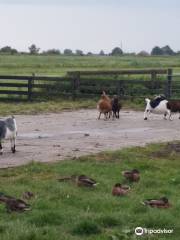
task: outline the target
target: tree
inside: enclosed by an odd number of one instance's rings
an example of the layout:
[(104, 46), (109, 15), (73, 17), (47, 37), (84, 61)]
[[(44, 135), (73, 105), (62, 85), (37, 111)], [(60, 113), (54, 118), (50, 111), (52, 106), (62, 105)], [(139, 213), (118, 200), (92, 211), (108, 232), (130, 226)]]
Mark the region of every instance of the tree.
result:
[(143, 50), (144, 51), (141, 51), (136, 55), (144, 57), (149, 56), (149, 53)]
[(71, 49), (65, 49), (64, 51), (64, 55), (73, 55), (73, 53)]
[(163, 52), (161, 48), (157, 46), (156, 46), (152, 49), (151, 54), (152, 55), (163, 55)]
[(104, 56), (105, 54), (103, 50), (101, 50), (99, 54), (100, 56)]
[(40, 50), (41, 49), (35, 46), (37, 45), (33, 44), (28, 48), (31, 55), (32, 54), (38, 54)]
[(76, 55), (80, 56), (84, 56), (84, 54), (82, 50), (76, 50)]
[(94, 54), (92, 52), (88, 52), (87, 55), (88, 56), (92, 56)]
[(11, 54), (14, 55), (12, 54), (17, 54), (18, 52), (16, 49), (12, 48), (11, 49)]
[(16, 54), (19, 52), (15, 49), (10, 47), (10, 46), (6, 46), (0, 49), (0, 53), (9, 54)]
[(115, 56), (119, 56), (123, 54), (123, 52), (121, 48), (117, 47), (115, 48), (114, 48), (110, 54), (110, 55)]
[(176, 53), (167, 45), (161, 48), (162, 52), (163, 50), (163, 55), (173, 55)]
[(50, 49), (46, 51), (43, 51), (43, 54), (52, 55), (60, 55), (61, 54), (60, 50), (56, 49)]

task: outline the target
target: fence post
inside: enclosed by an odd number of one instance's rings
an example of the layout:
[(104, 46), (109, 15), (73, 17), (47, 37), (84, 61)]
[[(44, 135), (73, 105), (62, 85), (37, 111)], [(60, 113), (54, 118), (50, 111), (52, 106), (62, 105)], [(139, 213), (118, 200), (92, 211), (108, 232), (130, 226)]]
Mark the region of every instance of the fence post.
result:
[(73, 100), (75, 100), (77, 96), (77, 90), (79, 86), (80, 82), (80, 74), (78, 71), (77, 73), (73, 75), (72, 82), (72, 90)]
[(124, 95), (123, 85), (123, 81), (122, 80), (118, 80), (117, 84), (118, 82), (117, 91), (117, 95), (120, 97)]
[(172, 84), (172, 78), (173, 70), (172, 69), (168, 69), (167, 74), (167, 83), (166, 90), (166, 94), (165, 94), (167, 98), (171, 98), (171, 94)]
[[(120, 97), (124, 97), (125, 93), (124, 86), (124, 80), (118, 80), (118, 89), (117, 90), (119, 98)], [(126, 83), (126, 80), (125, 81)]]
[(32, 77), (31, 76), (28, 80), (28, 101), (32, 101), (32, 92), (33, 86), (35, 75), (33, 72)]
[(117, 92), (118, 98), (120, 96), (120, 92), (121, 82), (119, 81), (117, 81)]
[(152, 82), (155, 81), (156, 81), (156, 72), (152, 71), (151, 74), (151, 78)]

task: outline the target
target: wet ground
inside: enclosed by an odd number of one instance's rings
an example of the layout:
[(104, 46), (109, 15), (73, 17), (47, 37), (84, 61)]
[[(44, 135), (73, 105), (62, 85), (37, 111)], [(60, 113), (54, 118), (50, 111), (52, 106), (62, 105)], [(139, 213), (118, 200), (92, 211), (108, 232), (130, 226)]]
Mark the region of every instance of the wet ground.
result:
[(173, 116), (174, 121), (164, 120), (162, 115), (151, 115), (150, 120), (146, 121), (143, 120), (143, 112), (127, 111), (121, 111), (120, 119), (104, 121), (103, 118), (101, 120), (97, 120), (97, 110), (78, 110), (80, 111), (64, 112), (57, 114), (33, 115), (29, 116), (25, 115), (19, 115), (15, 116), (17, 121), (18, 128), (17, 147), (17, 151), (14, 155), (10, 151), (10, 141), (4, 141), (4, 154), (0, 158), (0, 168), (9, 167), (25, 164), (31, 161), (49, 162), (78, 157), (78, 156), (91, 154), (106, 150), (113, 150), (131, 146), (142, 146), (147, 143), (168, 141), (173, 140), (180, 140), (180, 121), (177, 115)]

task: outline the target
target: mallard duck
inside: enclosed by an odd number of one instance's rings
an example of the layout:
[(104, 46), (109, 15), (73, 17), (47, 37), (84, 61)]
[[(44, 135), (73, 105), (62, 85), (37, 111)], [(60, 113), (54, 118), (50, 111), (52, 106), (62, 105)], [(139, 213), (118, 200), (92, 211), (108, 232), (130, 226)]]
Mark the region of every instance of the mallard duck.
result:
[(170, 206), (170, 204), (167, 198), (165, 197), (163, 197), (159, 199), (149, 199), (145, 200), (142, 202), (144, 205), (148, 205), (152, 207), (163, 208), (169, 208)]
[(0, 193), (0, 202), (4, 203), (6, 204), (6, 208), (8, 212), (15, 211), (21, 212), (23, 211), (30, 210), (30, 205), (23, 201), (24, 200), (14, 198), (14, 197), (9, 196), (2, 193)]
[(135, 169), (134, 169), (130, 171), (123, 171), (122, 174), (125, 178), (132, 182), (138, 182), (140, 179), (140, 174), (139, 170)]
[(18, 199), (10, 199), (4, 203), (6, 203), (6, 208), (8, 212), (17, 211), (17, 212), (21, 212), (25, 211), (30, 210), (30, 205), (23, 201), (24, 200)]
[(23, 199), (27, 199), (28, 200), (34, 197), (34, 194), (32, 192), (28, 191), (27, 191), (23, 193), (22, 196)]
[(119, 183), (116, 183), (113, 188), (112, 191), (112, 195), (117, 196), (123, 196), (127, 194), (129, 192), (130, 188), (129, 186), (123, 185)]
[(97, 182), (93, 179), (85, 175), (80, 175), (75, 177), (75, 181), (78, 186), (95, 187), (97, 184)]
[(77, 184), (79, 186), (93, 187), (97, 185), (97, 182), (93, 179), (85, 175), (71, 175), (73, 176), (69, 176), (63, 177), (58, 179), (58, 181), (66, 181), (71, 180)]
[(0, 193), (0, 202), (4, 202), (3, 203), (10, 199), (16, 199), (14, 197), (7, 195), (1, 192)]

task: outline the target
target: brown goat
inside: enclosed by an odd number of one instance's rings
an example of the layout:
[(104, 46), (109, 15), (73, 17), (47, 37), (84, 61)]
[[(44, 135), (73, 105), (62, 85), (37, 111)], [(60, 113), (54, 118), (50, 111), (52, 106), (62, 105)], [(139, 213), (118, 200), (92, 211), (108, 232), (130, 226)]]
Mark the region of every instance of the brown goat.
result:
[[(180, 118), (180, 100), (169, 100), (167, 103), (167, 108), (172, 112), (170, 113), (175, 113), (178, 112), (179, 114), (179, 120)], [(170, 115), (171, 118), (171, 114)]]
[(101, 99), (99, 101), (97, 105), (97, 108), (99, 112), (99, 116), (98, 119), (100, 119), (102, 112), (104, 115), (106, 120), (108, 116), (108, 112), (109, 114), (109, 118), (111, 115), (112, 109), (111, 100), (106, 94), (103, 90), (102, 96), (101, 94)]

